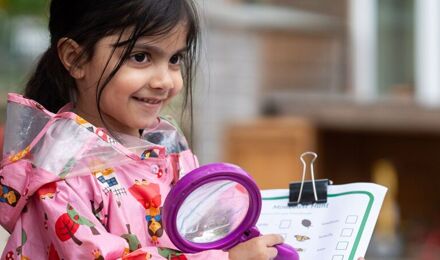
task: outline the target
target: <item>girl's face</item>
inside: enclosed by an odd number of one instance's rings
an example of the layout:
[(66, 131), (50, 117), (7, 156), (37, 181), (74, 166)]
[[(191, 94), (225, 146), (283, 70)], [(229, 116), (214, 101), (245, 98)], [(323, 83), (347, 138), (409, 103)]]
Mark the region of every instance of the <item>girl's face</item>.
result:
[[(157, 37), (142, 37), (137, 41), (129, 57), (124, 62), (119, 70), (103, 90), (100, 102), (101, 112), (105, 122), (112, 130), (131, 135), (139, 136), (139, 129), (150, 128), (156, 124), (160, 110), (175, 96), (181, 91), (183, 84), (181, 69), (182, 58), (186, 49), (186, 28), (178, 24), (168, 35)], [(96, 87), (103, 70), (104, 72), (102, 82), (114, 68), (124, 51), (124, 47), (118, 47), (112, 55), (113, 45), (117, 42), (119, 35), (103, 37), (97, 44), (93, 57), (82, 68), (82, 77), (76, 79), (79, 93), (75, 109), (78, 114), (96, 126), (104, 126), (97, 109), (96, 98)], [(129, 35), (122, 35), (121, 41), (126, 40)], [(106, 68), (106, 63), (111, 55), (110, 62)]]

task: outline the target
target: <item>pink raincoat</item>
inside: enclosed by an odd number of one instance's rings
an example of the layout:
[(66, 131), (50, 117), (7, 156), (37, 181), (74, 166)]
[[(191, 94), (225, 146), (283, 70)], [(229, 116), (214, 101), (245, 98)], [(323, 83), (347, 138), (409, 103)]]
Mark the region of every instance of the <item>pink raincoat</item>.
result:
[(5, 133), (4, 158), (1, 164), (0, 177), (0, 224), (11, 234), (1, 259), (179, 259), (228, 259), (228, 253), (218, 250), (207, 251), (196, 254), (181, 254), (170, 241), (162, 226), (162, 209), (163, 203), (173, 183), (184, 173), (196, 167), (197, 163), (183, 136), (169, 121), (161, 118), (155, 128), (142, 133), (142, 139), (120, 134), (116, 136), (118, 141), (110, 137), (105, 130), (95, 127), (77, 115), (69, 111), (70, 107), (66, 106), (56, 114), (51, 113), (35, 102), (16, 94), (10, 94), (8, 98), (7, 123)]

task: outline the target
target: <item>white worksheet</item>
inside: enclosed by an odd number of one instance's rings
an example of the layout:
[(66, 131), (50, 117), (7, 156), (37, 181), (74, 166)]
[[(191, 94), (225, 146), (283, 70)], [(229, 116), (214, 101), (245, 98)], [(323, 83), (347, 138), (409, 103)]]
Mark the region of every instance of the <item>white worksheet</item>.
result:
[(281, 234), (285, 238), (285, 242), (297, 249), (301, 259), (314, 260), (352, 260), (365, 255), (370, 240), (387, 190), (384, 186), (370, 183), (354, 183), (341, 185), (328, 185), (328, 203), (307, 205), (301, 205), (293, 207), (288, 207), (289, 190), (262, 190), (262, 211), (256, 227), (264, 234), (275, 233)]

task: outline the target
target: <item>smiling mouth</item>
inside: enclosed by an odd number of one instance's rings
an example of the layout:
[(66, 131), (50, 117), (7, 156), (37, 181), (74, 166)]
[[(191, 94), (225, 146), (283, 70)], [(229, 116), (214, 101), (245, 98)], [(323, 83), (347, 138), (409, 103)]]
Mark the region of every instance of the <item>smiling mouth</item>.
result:
[(133, 97), (135, 100), (146, 103), (154, 105), (159, 104), (163, 101), (159, 99), (150, 98), (147, 98)]

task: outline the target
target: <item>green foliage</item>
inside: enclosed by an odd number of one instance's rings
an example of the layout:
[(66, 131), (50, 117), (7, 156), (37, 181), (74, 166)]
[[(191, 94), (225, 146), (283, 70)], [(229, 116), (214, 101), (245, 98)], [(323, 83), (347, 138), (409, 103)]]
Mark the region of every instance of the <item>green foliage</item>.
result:
[(45, 14), (49, 4), (49, 0), (1, 0), (2, 4), (8, 13), (15, 14), (30, 14), (41, 15)]

